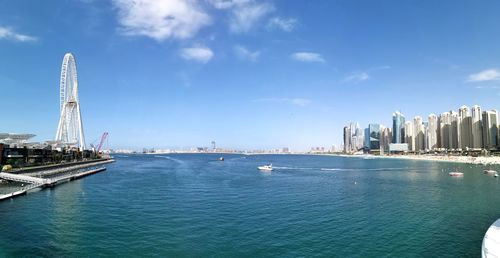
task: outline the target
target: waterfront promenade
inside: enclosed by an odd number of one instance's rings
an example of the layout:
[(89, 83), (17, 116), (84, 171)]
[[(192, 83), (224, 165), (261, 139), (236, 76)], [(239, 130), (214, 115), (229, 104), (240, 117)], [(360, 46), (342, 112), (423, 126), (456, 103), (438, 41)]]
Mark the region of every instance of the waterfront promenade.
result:
[(113, 159), (105, 159), (92, 162), (81, 162), (74, 164), (66, 164), (61, 167), (49, 166), (53, 169), (44, 170), (36, 169), (37, 172), (21, 173), (0, 172), (0, 179), (13, 182), (22, 183), (20, 188), (15, 188), (10, 192), (0, 195), (0, 201), (25, 194), (29, 191), (39, 188), (52, 187), (58, 184), (76, 179), (107, 170), (102, 165), (113, 162)]

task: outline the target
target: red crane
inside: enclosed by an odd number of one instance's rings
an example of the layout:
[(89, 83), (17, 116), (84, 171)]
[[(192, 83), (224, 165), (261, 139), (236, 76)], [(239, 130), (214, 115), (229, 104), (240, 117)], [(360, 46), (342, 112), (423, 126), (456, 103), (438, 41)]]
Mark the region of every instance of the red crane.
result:
[(91, 146), (95, 149), (96, 153), (99, 153), (100, 152), (105, 141), (108, 136), (108, 132), (104, 132), (102, 136), (101, 135), (101, 139), (99, 144), (96, 149), (93, 145), (92, 143)]

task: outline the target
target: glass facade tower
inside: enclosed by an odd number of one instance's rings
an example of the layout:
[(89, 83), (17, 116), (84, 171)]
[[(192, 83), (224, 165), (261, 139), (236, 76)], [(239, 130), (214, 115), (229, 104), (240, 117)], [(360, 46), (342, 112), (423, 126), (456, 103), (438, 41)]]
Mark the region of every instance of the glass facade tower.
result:
[(368, 131), (369, 129), (369, 146), (370, 150), (379, 150), (380, 148), (380, 125), (378, 124), (369, 124)]
[(398, 111), (396, 111), (393, 115), (393, 119), (392, 138), (392, 143), (403, 143), (404, 141), (404, 135), (403, 137), (404, 131), (405, 116)]

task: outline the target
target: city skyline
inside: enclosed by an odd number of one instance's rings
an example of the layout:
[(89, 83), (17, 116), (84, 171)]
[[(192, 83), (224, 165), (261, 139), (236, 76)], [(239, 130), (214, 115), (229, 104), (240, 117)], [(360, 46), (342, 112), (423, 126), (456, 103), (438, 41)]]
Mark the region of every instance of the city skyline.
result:
[[(477, 155), (484, 152), (500, 150), (500, 141), (498, 113), (496, 109), (482, 111), (480, 105), (473, 105), (471, 109), (463, 104), (457, 111), (453, 110), (442, 112), (439, 116), (432, 113), (428, 115), (426, 120), (419, 115), (405, 121), (405, 115), (396, 110), (392, 115), (392, 127), (386, 127), (382, 124), (375, 122), (369, 123), (363, 131), (358, 123), (349, 122), (343, 129), (343, 152), (349, 154), (370, 153), (383, 154), (387, 152), (392, 153), (409, 152), (413, 153), (460, 152), (468, 155), (469, 150)], [(362, 144), (357, 141), (361, 137), (365, 139)]]
[[(494, 10), (498, 10), (500, 3), (487, 0), (480, 5), (468, 1), (458, 5), (453, 1), (410, 3), (391, 1), (361, 5), (344, 1), (301, 2), (271, 1), (225, 1), (217, 0), (195, 1), (137, 1), (138, 5), (129, 5), (129, 1), (97, 1), (88, 0), (57, 3), (4, 1), (0, 13), (0, 82), (3, 98), (0, 108), (14, 112), (3, 112), (1, 132), (34, 133), (38, 142), (53, 139), (59, 117), (58, 94), (60, 61), (65, 52), (73, 52), (78, 60), (79, 90), (87, 142), (94, 142), (105, 130), (110, 132), (110, 145), (115, 148), (185, 148), (195, 146), (207, 146), (215, 139), (222, 148), (265, 149), (288, 147), (293, 150), (309, 150), (314, 146), (330, 147), (341, 143), (344, 122), (355, 120), (364, 125), (377, 121), (392, 128), (390, 113), (400, 109), (408, 121), (419, 115), (460, 106), (464, 103), (478, 104), (485, 110), (500, 108), (497, 104), (500, 97), (500, 50), (500, 36), (496, 32), (500, 19)], [(179, 18), (175, 27), (166, 23), (170, 16)]]

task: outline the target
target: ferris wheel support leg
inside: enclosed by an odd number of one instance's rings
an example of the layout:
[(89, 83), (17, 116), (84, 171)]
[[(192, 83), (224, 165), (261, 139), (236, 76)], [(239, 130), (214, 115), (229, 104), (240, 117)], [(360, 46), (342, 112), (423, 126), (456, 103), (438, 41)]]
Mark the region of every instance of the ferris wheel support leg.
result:
[(61, 141), (63, 140), (62, 137), (63, 128), (62, 128), (64, 124), (66, 110), (66, 106), (63, 106), (61, 112), (59, 120), (58, 127), (55, 139), (55, 141)]
[(80, 150), (82, 151), (86, 149), (85, 142), (85, 140), (83, 128), (83, 123), (81, 117), (81, 115), (80, 106), (78, 102), (77, 109), (77, 117), (78, 117), (77, 121), (78, 121), (79, 132), (80, 138), (79, 136), (80, 144)]

